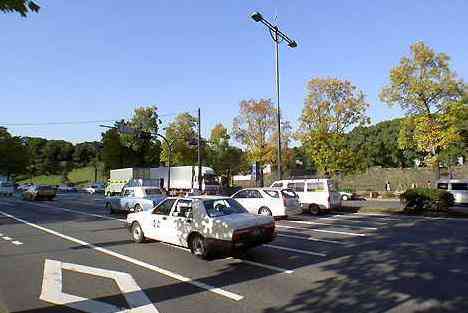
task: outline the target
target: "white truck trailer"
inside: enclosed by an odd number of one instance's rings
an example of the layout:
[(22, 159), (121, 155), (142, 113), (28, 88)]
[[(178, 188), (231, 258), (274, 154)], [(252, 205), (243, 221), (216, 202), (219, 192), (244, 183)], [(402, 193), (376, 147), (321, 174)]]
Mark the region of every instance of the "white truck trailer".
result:
[[(192, 190), (199, 190), (198, 173), (198, 166), (177, 166), (175, 167), (171, 167), (170, 178), (170, 190), (182, 192), (188, 192)], [(213, 169), (209, 167), (202, 166), (202, 192), (209, 194), (216, 194), (219, 189), (219, 185), (216, 179), (216, 175)], [(150, 168), (150, 176), (153, 178), (159, 178), (161, 181), (163, 186), (167, 191), (168, 187), (168, 167)]]
[[(106, 196), (120, 194), (125, 186), (131, 185), (160, 187), (168, 190), (168, 167), (159, 167), (155, 168), (128, 168), (111, 170), (109, 180), (105, 192)], [(170, 190), (177, 192), (189, 192), (193, 190), (198, 190), (198, 166), (178, 166), (176, 167), (171, 167), (170, 180)], [(216, 194), (219, 187), (214, 170), (208, 167), (202, 167), (202, 192), (210, 194)]]

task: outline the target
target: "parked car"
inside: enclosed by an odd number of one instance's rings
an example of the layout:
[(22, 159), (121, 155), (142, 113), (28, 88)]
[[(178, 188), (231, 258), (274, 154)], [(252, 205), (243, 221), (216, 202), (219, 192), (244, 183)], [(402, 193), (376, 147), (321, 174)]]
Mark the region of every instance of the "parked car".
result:
[(437, 189), (445, 190), (451, 193), (454, 197), (456, 204), (468, 204), (468, 179), (442, 179), (437, 182)]
[(307, 179), (296, 179), (275, 181), (270, 187), (294, 189), (293, 190), (298, 194), (301, 205), (304, 212), (309, 212), (316, 215), (323, 211), (329, 211), (333, 209), (341, 207), (341, 195), (336, 190), (334, 182), (330, 179), (326, 178), (311, 178)]
[(55, 189), (59, 192), (63, 192), (65, 193), (72, 192), (77, 192), (78, 190), (75, 186), (69, 185), (60, 185)]
[(50, 186), (46, 185), (34, 185), (29, 188), (23, 192), (23, 198), (27, 200), (52, 200), (56, 195), (56, 190)]
[(121, 196), (115, 196), (107, 197), (105, 204), (106, 208), (109, 209), (111, 214), (119, 211), (122, 212), (137, 212), (145, 210), (150, 210), (166, 198), (159, 187), (151, 187), (124, 187)]
[(353, 200), (355, 198), (355, 194), (350, 192), (344, 191), (339, 191), (340, 197), (341, 195), (341, 200), (345, 201), (349, 200)]
[(90, 194), (104, 194), (105, 188), (106, 187), (102, 184), (100, 184), (96, 183), (88, 186), (83, 189), (86, 192)]
[(230, 197), (237, 201), (251, 213), (256, 214), (279, 217), (288, 215), (288, 211), (292, 210), (296, 210), (300, 208), (299, 196), (292, 190), (267, 188), (249, 188), (238, 191)]
[(14, 194), (15, 190), (15, 186), (12, 182), (8, 182), (6, 181), (4, 182), (0, 182), (0, 196), (11, 196)]
[(232, 198), (217, 196), (200, 196), (196, 197), (179, 198), (173, 197), (166, 199), (152, 210), (129, 214), (127, 218), (127, 224), (134, 242), (141, 242), (148, 238), (189, 248), (194, 255), (206, 259), (215, 252), (230, 253), (236, 250), (243, 250), (266, 243), (271, 242), (275, 236), (275, 225), (272, 217), (249, 214), (245, 208)]

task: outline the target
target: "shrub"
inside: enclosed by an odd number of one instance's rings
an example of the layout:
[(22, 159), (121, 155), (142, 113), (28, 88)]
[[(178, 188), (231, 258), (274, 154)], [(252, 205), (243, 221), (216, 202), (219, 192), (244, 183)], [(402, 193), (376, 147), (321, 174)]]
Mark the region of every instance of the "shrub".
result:
[(384, 199), (388, 199), (395, 198), (395, 194), (394, 192), (390, 192), (386, 191), (387, 192), (383, 192), (381, 195), (382, 198)]
[(400, 195), (400, 199), (402, 203), (404, 203), (406, 211), (420, 212), (425, 211), (447, 211), (449, 207), (453, 206), (454, 202), (454, 198), (452, 194), (446, 191), (442, 190), (427, 188), (417, 188), (413, 189), (409, 189)]

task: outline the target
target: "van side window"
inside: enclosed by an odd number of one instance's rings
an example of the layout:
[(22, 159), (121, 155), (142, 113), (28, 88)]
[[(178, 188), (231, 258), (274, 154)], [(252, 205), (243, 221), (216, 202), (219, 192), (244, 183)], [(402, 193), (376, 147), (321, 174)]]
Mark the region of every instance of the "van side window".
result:
[[(448, 183), (438, 183), (437, 188), (440, 189), (447, 190), (448, 188)], [(452, 185), (453, 187), (453, 184)]]
[(324, 191), (324, 186), (322, 182), (308, 182), (307, 185), (307, 191), (309, 192)]
[(461, 190), (468, 191), (468, 183), (451, 183), (451, 189), (454, 190)]
[(287, 186), (288, 189), (294, 189), (295, 185), (294, 183), (288, 183)]
[(304, 192), (305, 183), (303, 182), (296, 182), (295, 185), (294, 191), (297, 192)]

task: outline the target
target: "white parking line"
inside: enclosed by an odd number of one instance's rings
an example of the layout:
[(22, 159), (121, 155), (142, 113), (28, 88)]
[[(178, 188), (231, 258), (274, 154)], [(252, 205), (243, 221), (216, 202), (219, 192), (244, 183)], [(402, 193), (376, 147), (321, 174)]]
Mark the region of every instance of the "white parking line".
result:
[(231, 257), (227, 257), (229, 258), (225, 258), (225, 260), (234, 260), (240, 262), (238, 263), (243, 263), (256, 266), (261, 267), (275, 271), (289, 274), (290, 274), (295, 272), (293, 270), (289, 270), (282, 268), (274, 266), (256, 262), (254, 261), (242, 259), (238, 259)]
[[(369, 221), (361, 221), (349, 219), (345, 219), (345, 222), (348, 223), (370, 223), (383, 226), (384, 225), (389, 224), (385, 222)], [(319, 220), (326, 220), (339, 221), (344, 222), (343, 219), (336, 218), (332, 217), (320, 217)]]
[(8, 241), (12, 240), (12, 238), (6, 236), (4, 237), (1, 238)]
[(13, 241), (11, 242), (15, 245), (22, 245), (23, 243), (19, 241)]
[(4, 212), (0, 210), (0, 214), (40, 230), (64, 239), (87, 247), (122, 260), (153, 271), (180, 281), (188, 283), (200, 288), (236, 301), (242, 300), (243, 296), (203, 283), (170, 271), (145, 262), (95, 245), (84, 241), (58, 232), (36, 224), (27, 221)]
[(335, 231), (319, 229), (306, 228), (300, 227), (296, 227), (281, 225), (275, 225), (276, 227), (281, 228), (293, 229), (311, 231), (317, 232), (330, 233), (343, 235), (354, 236), (358, 236), (363, 237), (367, 236), (367, 234), (357, 233), (345, 232), (339, 231)]
[(389, 215), (378, 214), (364, 213), (353, 213), (353, 215), (334, 215), (332, 216), (336, 218), (347, 219), (360, 219), (364, 217), (374, 217), (378, 219), (378, 220), (391, 221), (401, 221), (398, 219), (392, 218), (388, 218)]
[(308, 236), (310, 237), (304, 237), (292, 235), (283, 234), (281, 233), (282, 234), (277, 234), (277, 236), (289, 238), (305, 240), (312, 241), (322, 242), (336, 244), (344, 244), (343, 242), (331, 240), (319, 239), (314, 237)]
[(359, 229), (374, 230), (378, 230), (378, 228), (374, 227), (355, 226), (345, 225), (341, 225), (329, 223), (325, 223), (309, 221), (303, 221), (289, 220), (286, 222), (294, 223), (312, 225), (323, 225), (339, 227), (352, 228)]
[(318, 256), (326, 257), (326, 254), (314, 252), (306, 250), (297, 249), (280, 246), (268, 244), (265, 244), (262, 246), (267, 247), (282, 250), (294, 252), (304, 254)]
[[(243, 259), (240, 259), (232, 257), (226, 257), (228, 258), (224, 258), (224, 260), (236, 260), (240, 262), (265, 268), (283, 273), (287, 273), (289, 274), (295, 272), (293, 271), (278, 267), (265, 264), (252, 261)], [(187, 248), (170, 244), (162, 242), (158, 243), (161, 244), (174, 248), (186, 251), (191, 252), (191, 250)]]

